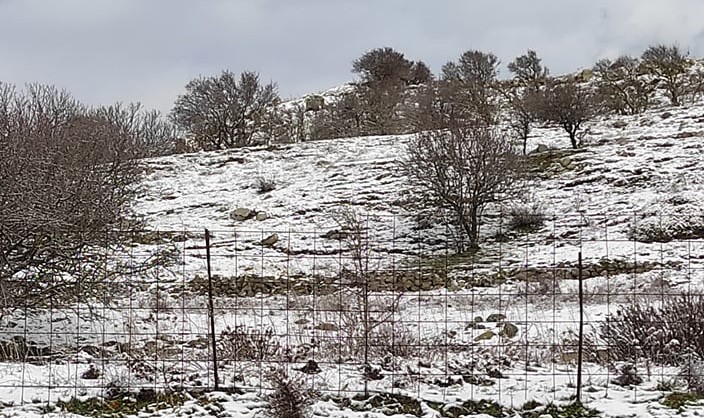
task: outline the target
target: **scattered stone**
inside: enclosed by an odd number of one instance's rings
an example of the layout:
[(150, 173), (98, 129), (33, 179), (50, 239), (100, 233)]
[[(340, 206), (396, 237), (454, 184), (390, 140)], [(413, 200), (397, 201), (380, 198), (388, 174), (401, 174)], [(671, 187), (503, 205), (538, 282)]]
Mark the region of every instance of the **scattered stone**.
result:
[(322, 235), (321, 237), (326, 239), (335, 240), (342, 240), (347, 238), (348, 237), (348, 233), (346, 232), (335, 229), (336, 230), (331, 230)]
[(571, 157), (567, 156), (565, 156), (559, 159), (559, 163), (563, 168), (567, 169), (574, 165), (572, 160)]
[(514, 338), (518, 333), (518, 327), (510, 323), (506, 322), (507, 323), (504, 323), (501, 330), (499, 334), (499, 336), (506, 338)]
[(541, 153), (549, 151), (549, 147), (547, 145), (543, 144), (538, 144), (537, 148), (532, 152), (535, 153)]
[(268, 219), (269, 219), (269, 215), (265, 212), (257, 212), (255, 219), (258, 221), (264, 221)]
[(318, 365), (314, 360), (310, 359), (309, 359), (305, 366), (299, 369), (298, 370), (304, 373), (309, 374), (317, 374), (321, 372), (321, 370)]
[(231, 212), (230, 216), (233, 220), (238, 221), (242, 221), (247, 220), (255, 216), (255, 212), (253, 210), (246, 208), (240, 207)]
[(504, 314), (496, 313), (494, 314), (492, 314), (487, 317), (486, 322), (500, 322), (506, 319), (506, 317)]
[(270, 247), (277, 243), (279, 239), (279, 238), (278, 234), (272, 234), (261, 241), (261, 245), (265, 246)]
[(363, 375), (366, 379), (371, 380), (381, 380), (385, 377), (382, 373), (380, 368), (366, 364), (364, 366), (364, 370)]
[(87, 370), (82, 373), (81, 378), (87, 380), (95, 380), (99, 378), (100, 378), (101, 374), (99, 369), (97, 368), (92, 364), (91, 364)]
[(315, 326), (314, 328), (318, 330), (325, 331), (337, 331), (338, 329), (337, 325), (333, 323), (329, 322), (324, 322)]
[(497, 335), (493, 332), (494, 331), (488, 330), (475, 337), (474, 341), (481, 341), (493, 339), (492, 338)]

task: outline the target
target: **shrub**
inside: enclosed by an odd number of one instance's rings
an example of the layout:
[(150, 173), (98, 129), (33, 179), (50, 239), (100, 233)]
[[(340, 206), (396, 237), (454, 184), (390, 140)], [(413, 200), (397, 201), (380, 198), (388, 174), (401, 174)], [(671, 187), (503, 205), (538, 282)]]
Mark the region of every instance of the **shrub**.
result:
[(270, 418), (303, 418), (311, 416), (310, 407), (318, 395), (313, 391), (304, 388), (302, 382), (290, 377), (283, 369), (278, 369), (271, 372), (268, 377), (272, 385), (273, 391), (268, 397), (265, 412), (266, 416)]
[(619, 374), (613, 381), (617, 384), (621, 386), (632, 386), (641, 384), (643, 380), (638, 373), (637, 367), (631, 363), (626, 363), (619, 368)]
[(276, 189), (277, 185), (277, 179), (275, 175), (271, 174), (261, 174), (256, 177), (254, 182), (254, 186), (259, 194), (264, 194), (272, 191)]
[(262, 330), (258, 329), (248, 329), (243, 325), (238, 325), (233, 328), (228, 326), (220, 333), (218, 353), (223, 360), (238, 361), (248, 360), (251, 361), (260, 361), (273, 358), (282, 353), (282, 347), (276, 334), (273, 328), (269, 327)]
[(678, 377), (686, 382), (688, 390), (699, 395), (704, 395), (704, 363), (697, 355), (690, 355), (686, 356), (683, 356), (682, 363)]
[(665, 199), (657, 199), (653, 204), (653, 209), (643, 212), (630, 229), (629, 234), (631, 239), (643, 242), (668, 242), (674, 240), (686, 240), (704, 237), (704, 215), (701, 209), (702, 202), (691, 198), (683, 192), (672, 195)]
[(645, 301), (623, 307), (608, 317), (600, 330), (600, 334), (609, 348), (611, 357), (616, 360), (629, 361), (644, 357), (662, 364), (678, 365), (682, 360), (682, 353), (692, 353), (704, 359), (704, 328), (700, 324), (704, 316), (704, 297), (700, 294), (685, 293), (677, 296), (669, 296), (659, 307)]
[(524, 231), (531, 231), (536, 230), (543, 226), (546, 218), (542, 204), (536, 201), (531, 203), (517, 204), (512, 205), (509, 210), (509, 214), (510, 218), (508, 223), (508, 227), (513, 230)]
[(142, 171), (137, 158), (143, 156), (145, 149), (140, 146), (138, 132), (119, 123), (120, 117), (112, 117), (104, 110), (88, 110), (68, 93), (52, 86), (28, 85), (24, 91), (18, 91), (13, 86), (0, 83), (0, 226), (0, 309), (39, 309), (50, 306), (65, 306), (80, 301), (102, 300), (115, 289), (117, 275), (135, 270), (135, 265), (108, 266), (106, 252), (115, 249), (126, 241), (125, 234), (105, 233), (110, 230), (133, 226), (136, 222), (130, 209)]

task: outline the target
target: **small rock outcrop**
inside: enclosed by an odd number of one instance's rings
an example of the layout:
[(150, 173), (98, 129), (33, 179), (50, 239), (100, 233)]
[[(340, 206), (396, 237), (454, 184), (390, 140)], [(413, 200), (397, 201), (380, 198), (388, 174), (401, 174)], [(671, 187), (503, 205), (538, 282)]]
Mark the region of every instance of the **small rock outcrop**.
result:
[(250, 219), (254, 217), (256, 213), (252, 210), (247, 208), (241, 207), (238, 208), (231, 212), (230, 216), (232, 220), (238, 221), (242, 221)]
[(261, 245), (268, 247), (270, 247), (277, 243), (279, 241), (279, 237), (278, 234), (272, 234), (261, 241)]

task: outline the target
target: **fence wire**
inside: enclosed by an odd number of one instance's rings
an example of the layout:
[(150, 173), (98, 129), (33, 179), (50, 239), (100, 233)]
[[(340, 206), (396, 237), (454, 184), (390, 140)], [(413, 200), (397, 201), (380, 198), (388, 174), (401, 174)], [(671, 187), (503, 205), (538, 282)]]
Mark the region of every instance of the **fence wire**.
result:
[[(308, 230), (121, 231), (128, 244), (107, 252), (71, 276), (22, 273), (3, 279), (3, 295), (0, 392), (5, 400), (20, 403), (53, 402), (87, 395), (108, 397), (120, 392), (209, 390), (270, 391), (270, 374), (281, 369), (317, 391), (339, 397), (382, 392), (418, 397), (489, 399), (516, 406), (530, 400), (557, 401), (575, 395), (575, 386), (591, 388), (580, 396), (585, 403), (604, 395), (613, 385), (630, 387), (637, 401), (643, 380), (660, 384), (701, 379), (700, 356), (704, 354), (704, 299), (698, 297), (704, 277), (704, 245), (693, 232), (686, 238), (661, 236), (649, 241), (637, 235), (638, 215), (626, 232), (612, 214), (599, 217), (579, 214), (556, 216), (535, 229), (511, 229), (497, 217), (478, 248), (458, 254), (447, 226), (413, 230), (395, 218), (367, 218), (355, 228)], [(59, 296), (38, 302), (37, 294), (60, 288)]]

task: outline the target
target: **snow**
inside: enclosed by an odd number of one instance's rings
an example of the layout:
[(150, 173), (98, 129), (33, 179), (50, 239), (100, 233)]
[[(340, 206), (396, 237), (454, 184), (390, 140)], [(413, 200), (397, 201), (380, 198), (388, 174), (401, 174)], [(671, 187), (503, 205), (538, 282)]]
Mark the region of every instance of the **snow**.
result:
[[(321, 237), (337, 227), (334, 213), (346, 204), (368, 215), (372, 260), (380, 267), (416, 266), (430, 255), (446, 255), (446, 230), (439, 225), (418, 233), (410, 210), (403, 206), (410, 193), (397, 164), (410, 136), (377, 136), (170, 156), (146, 161), (148, 171), (134, 209), (154, 230), (187, 232), (187, 240), (177, 244), (183, 261), (171, 278), (161, 277), (163, 289), (174, 290), (205, 269), (204, 229), (213, 233), (213, 273), (225, 277), (253, 274), (284, 280), (309, 275), (334, 276), (351, 262), (349, 254), (337, 254), (343, 243)], [(565, 169), (555, 160), (535, 183), (532, 196), (542, 202), (549, 219), (543, 228), (499, 244), (489, 237), (503, 230), (502, 207), (489, 207), (482, 235), (486, 241), (473, 259), (453, 265), (450, 280), (505, 271), (522, 271), (529, 268), (573, 267), (580, 251), (586, 267), (609, 259), (641, 264), (652, 263), (652, 270), (593, 276), (584, 281), (587, 295), (586, 329), (592, 330), (622, 303), (666, 283), (671, 289), (704, 288), (704, 241), (693, 236), (664, 243), (644, 241), (643, 234), (659, 230), (685, 230), (693, 224), (704, 226), (701, 208), (704, 201), (704, 103), (680, 108), (655, 109), (639, 116), (607, 117), (591, 122), (583, 151), (571, 152), (566, 134), (556, 127), (536, 127), (529, 141), (528, 150), (544, 144), (570, 158), (574, 168)], [(385, 372), (388, 378), (368, 383), (371, 391), (402, 393), (423, 400), (424, 417), (439, 417), (428, 402), (461, 403), (469, 399), (489, 399), (517, 409), (527, 401), (566, 403), (575, 392), (576, 366), (568, 361), (556, 361), (555, 347), (578, 328), (577, 279), (559, 279), (555, 294), (526, 295), (526, 289), (546, 283), (528, 283), (516, 278), (490, 288), (442, 289), (405, 293), (399, 300), (400, 311), (392, 318), (423, 342), (439, 340), (472, 348), (456, 353), (420, 352)], [(139, 346), (173, 338), (188, 341), (208, 333), (204, 296), (169, 294), (162, 311), (152, 309), (152, 286), (117, 304), (134, 309), (104, 308), (102, 321), (83, 321), (71, 310), (56, 310), (57, 321), (47, 321), (45, 317), (2, 317), (1, 329), (8, 339), (44, 330), (44, 337), (32, 334), (35, 342), (76, 348), (111, 341)], [(46, 412), (46, 402), (101, 394), (107, 381), (122, 381), (128, 386), (149, 384), (125, 372), (126, 360), (104, 361), (82, 349), (71, 358), (45, 364), (0, 362), (1, 416), (67, 416), (63, 411)], [(333, 302), (322, 297), (259, 296), (236, 301), (226, 296), (216, 297), (216, 329), (241, 324), (252, 327), (264, 325), (307, 344), (319, 337), (341, 338), (343, 331), (320, 331), (295, 321), (340, 323), (340, 313), (311, 310), (314, 305)], [(612, 383), (615, 371), (589, 362), (585, 366), (583, 403), (610, 416), (666, 417), (702, 414), (702, 406), (689, 406), (682, 413), (662, 406), (658, 380), (674, 377), (676, 369), (655, 368), (640, 386), (625, 389)], [(212, 392), (178, 406), (141, 416), (205, 416), (224, 412), (237, 417), (257, 417), (263, 405), (260, 375), (268, 363), (240, 362), (239, 367), (252, 373), (237, 384), (248, 391), (242, 395)], [(321, 374), (304, 378), (327, 394), (350, 394), (364, 390), (359, 365), (321, 361)], [(505, 377), (488, 386), (465, 384), (438, 385), (434, 380), (460, 376), (467, 364), (475, 364), (474, 374), (483, 375), (482, 367), (497, 367)], [(499, 334), (502, 324), (484, 323), (485, 328), (467, 327), (477, 317), (500, 313), (520, 330), (516, 339), (499, 337), (477, 342), (476, 338), (489, 329)], [(212, 384), (205, 351), (178, 346), (180, 359), (189, 373), (199, 375), (205, 385)], [(314, 417), (382, 417), (382, 412), (348, 410), (332, 399), (320, 399), (313, 407)], [(230, 214), (238, 207), (266, 213), (266, 220), (234, 220)], [(260, 194), (255, 185), (258, 175), (276, 179), (276, 190)], [(79, 377), (93, 364), (104, 369), (103, 381), (93, 382)], [(132, 249), (131, 257), (151, 254), (158, 246), (145, 244)], [(145, 363), (159, 368), (164, 376), (176, 372), (145, 354)], [(280, 240), (270, 248), (259, 243), (275, 232)], [(229, 365), (222, 373), (230, 377), (237, 371)], [(390, 295), (374, 294), (383, 304)], [(501, 358), (511, 359), (504, 367), (496, 362)], [(303, 362), (286, 365), (292, 370)], [(290, 308), (295, 301), (302, 309)]]

